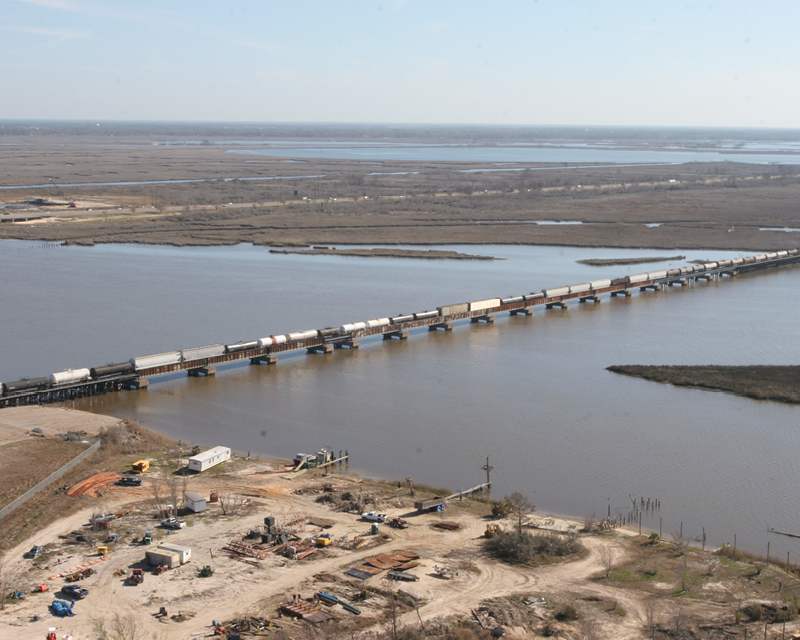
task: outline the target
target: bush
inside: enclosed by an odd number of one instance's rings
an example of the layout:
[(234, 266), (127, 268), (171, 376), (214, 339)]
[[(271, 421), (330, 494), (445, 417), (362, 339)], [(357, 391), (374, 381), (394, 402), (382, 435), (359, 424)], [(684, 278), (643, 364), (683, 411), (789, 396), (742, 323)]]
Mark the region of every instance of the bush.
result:
[(512, 562), (527, 564), (554, 557), (562, 557), (578, 553), (582, 548), (581, 543), (574, 537), (555, 534), (532, 534), (526, 531), (521, 532), (513, 531), (500, 531), (496, 536), (486, 541), (485, 545), (487, 550), (498, 558)]
[(752, 621), (760, 621), (763, 617), (763, 609), (760, 603), (756, 603), (745, 608), (745, 612)]
[(556, 611), (554, 615), (556, 619), (562, 622), (569, 622), (577, 620), (579, 616), (577, 610), (574, 606), (570, 604), (566, 604), (557, 611)]
[(506, 502), (502, 501), (497, 501), (492, 504), (492, 516), (497, 519), (501, 519), (505, 518), (511, 514), (512, 508), (510, 504)]

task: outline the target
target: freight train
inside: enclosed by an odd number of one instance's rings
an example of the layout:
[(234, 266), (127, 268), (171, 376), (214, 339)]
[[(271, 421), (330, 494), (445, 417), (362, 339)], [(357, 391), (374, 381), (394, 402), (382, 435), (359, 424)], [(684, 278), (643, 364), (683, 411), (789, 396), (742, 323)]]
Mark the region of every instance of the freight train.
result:
[(466, 317), (482, 311), (489, 313), (510, 304), (523, 302), (523, 306), (557, 300), (563, 297), (584, 294), (588, 296), (603, 292), (612, 287), (625, 287), (645, 282), (664, 281), (685, 277), (691, 277), (721, 269), (734, 268), (772, 260), (800, 255), (800, 249), (794, 249), (673, 269), (648, 272), (615, 279), (605, 279), (547, 289), (520, 296), (505, 298), (494, 298), (448, 305), (416, 313), (343, 324), (318, 330), (308, 330), (227, 345), (218, 344), (132, 358), (127, 362), (83, 369), (70, 370), (54, 373), (46, 377), (31, 378), (0, 384), (0, 397), (67, 387), (73, 385), (136, 377), (139, 371), (184, 363), (186, 368), (206, 366), (208, 359), (238, 353), (248, 357), (244, 352), (283, 345), (292, 345), (309, 339), (346, 340), (358, 332), (385, 333), (396, 327), (398, 331), (407, 323), (438, 318), (442, 323), (449, 318)]

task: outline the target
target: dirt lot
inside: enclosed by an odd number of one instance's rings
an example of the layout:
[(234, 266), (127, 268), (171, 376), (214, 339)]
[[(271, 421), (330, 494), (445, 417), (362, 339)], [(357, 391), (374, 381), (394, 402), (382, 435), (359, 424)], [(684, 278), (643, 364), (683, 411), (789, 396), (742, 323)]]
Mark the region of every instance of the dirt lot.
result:
[(53, 436), (69, 432), (81, 432), (89, 436), (96, 436), (101, 429), (109, 427), (118, 423), (119, 419), (107, 416), (93, 414), (55, 407), (34, 406), (6, 407), (0, 414), (0, 446), (8, 443), (38, 437), (30, 432), (34, 429), (39, 429), (40, 435)]
[[(275, 472), (281, 464), (238, 459), (189, 479), (188, 490), (207, 496), (214, 490), (227, 502), (227, 515), (217, 502), (200, 514), (180, 513), (189, 526), (169, 534), (153, 514), (153, 486), (171, 475), (175, 461), (154, 461), (143, 488), (109, 487), (100, 498), (75, 499), (82, 507), (8, 550), (0, 578), (30, 593), (24, 601), (9, 603), (0, 615), (0, 636), (43, 638), (51, 625), (77, 639), (95, 637), (99, 620), (111, 631), (121, 625), (134, 625), (142, 637), (168, 639), (212, 637), (212, 622), (252, 616), (275, 620), (294, 638), (320, 637), (312, 628), (286, 626), (290, 619), (279, 617), (278, 606), (297, 593), (309, 604), (317, 591), (325, 591), (356, 605), (363, 612), (357, 617), (338, 607), (324, 607), (338, 621), (326, 623), (328, 637), (356, 637), (363, 631), (388, 628), (393, 592), (396, 597), (395, 617), (400, 628), (434, 628), (437, 620), (448, 618), (467, 621), (477, 616), (482, 626), (504, 625), (510, 638), (533, 638), (545, 633), (567, 638), (651, 638), (650, 620), (658, 638), (735, 638), (764, 633), (764, 620), (782, 607), (792, 608), (800, 590), (797, 578), (776, 568), (672, 544), (650, 544), (647, 537), (623, 531), (577, 534), (587, 523), (537, 519), (542, 528), (579, 536), (586, 551), (566, 560), (533, 568), (503, 563), (485, 554), (482, 537), (490, 505), (476, 500), (453, 501), (444, 513), (416, 515), (408, 489), (369, 481), (345, 473), (323, 476), (321, 470), (295, 476)], [(267, 550), (263, 559), (241, 557), (225, 551), (227, 544), (262, 526), (266, 515), (274, 515), (278, 528), (291, 527), (301, 548), (323, 530), (307, 521), (318, 516), (334, 522), (327, 531), (335, 542), (300, 561)], [(47, 607), (65, 581), (57, 574), (100, 559), (93, 544), (77, 542), (77, 533), (103, 539), (108, 532), (91, 530), (88, 519), (92, 513), (126, 510), (135, 505), (136, 509), (111, 523), (110, 533), (122, 535), (104, 560), (91, 565), (97, 573), (78, 583), (89, 590), (88, 598), (76, 602), (74, 618), (56, 619)], [(420, 555), (419, 566), (409, 570), (419, 581), (389, 583), (382, 574), (361, 581), (343, 572), (373, 556), (402, 550)], [(146, 570), (143, 585), (129, 587), (117, 572), (143, 566), (144, 552), (169, 541), (192, 548), (191, 562), (158, 576)], [(370, 535), (370, 524), (353, 512), (335, 510), (362, 493), (366, 508), (408, 519), (410, 527), (401, 531), (381, 524), (378, 536)], [(33, 544), (45, 545), (46, 552), (35, 560), (21, 558)], [(436, 565), (459, 572), (447, 580), (435, 574)], [(145, 528), (155, 531), (152, 546), (139, 544)], [(454, 532), (433, 527), (440, 522), (460, 525)], [(203, 564), (214, 567), (213, 577), (199, 577)], [(30, 592), (38, 584), (47, 584), (49, 593)], [(421, 600), (416, 604), (397, 589), (406, 590)], [(368, 542), (358, 549), (353, 547), (357, 535)], [(229, 511), (238, 498), (243, 503), (236, 514)], [(514, 529), (512, 520), (503, 520), (500, 527)], [(800, 628), (795, 620), (786, 626), (787, 631)], [(168, 616), (155, 616), (163, 606)], [(761, 621), (752, 609), (758, 603)]]
[[(758, 230), (763, 227), (790, 227), (796, 223), (800, 176), (796, 167), (719, 163), (629, 167), (601, 166), (570, 167), (512, 162), (506, 172), (489, 163), (312, 160), (304, 161), (226, 153), (225, 146), (178, 146), (145, 144), (141, 139), (91, 139), (91, 144), (70, 140), (69, 146), (58, 146), (59, 137), (16, 145), (10, 136), (0, 150), (0, 162), (9, 169), (3, 183), (23, 185), (129, 181), (170, 180), (171, 184), (131, 184), (115, 186), (62, 186), (2, 191), (2, 204), (30, 203), (39, 198), (78, 202), (78, 209), (68, 209), (62, 204), (3, 209), (0, 221), (20, 218), (21, 222), (0, 224), (0, 237), (88, 244), (118, 242), (191, 245), (230, 244), (241, 242), (269, 245), (348, 244), (533, 244), (587, 246), (750, 250), (791, 248), (798, 242), (791, 233)], [(582, 222), (570, 225), (533, 224), (542, 220)], [(39, 224), (21, 221), (31, 217), (43, 219)]]

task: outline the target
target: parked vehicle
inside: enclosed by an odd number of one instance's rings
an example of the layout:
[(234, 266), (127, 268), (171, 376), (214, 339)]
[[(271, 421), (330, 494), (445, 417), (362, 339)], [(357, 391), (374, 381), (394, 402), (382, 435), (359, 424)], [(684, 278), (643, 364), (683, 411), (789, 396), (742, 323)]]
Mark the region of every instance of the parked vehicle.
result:
[(361, 518), (371, 522), (382, 523), (386, 522), (387, 518), (387, 514), (381, 514), (375, 511), (369, 511), (361, 514)]
[(160, 522), (161, 526), (170, 529), (181, 529), (186, 527), (186, 522), (173, 517), (165, 519)]
[(106, 538), (105, 543), (114, 543), (118, 541), (122, 538), (122, 536), (118, 534), (113, 534), (115, 535), (111, 535)]
[(119, 485), (126, 486), (142, 486), (143, 482), (142, 478), (133, 476), (127, 476), (121, 478), (118, 482)]
[(67, 585), (61, 588), (61, 593), (73, 599), (82, 599), (89, 595), (89, 590), (78, 585)]
[(37, 546), (33, 546), (31, 550), (27, 552), (22, 556), (25, 558), (35, 558), (39, 555), (44, 551), (44, 547), (36, 545)]

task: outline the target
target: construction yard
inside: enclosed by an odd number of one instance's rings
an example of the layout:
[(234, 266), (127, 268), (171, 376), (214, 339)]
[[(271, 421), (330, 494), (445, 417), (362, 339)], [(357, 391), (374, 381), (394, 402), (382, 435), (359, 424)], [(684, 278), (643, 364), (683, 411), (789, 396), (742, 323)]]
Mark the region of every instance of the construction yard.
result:
[[(781, 637), (800, 628), (796, 619), (800, 585), (795, 574), (727, 552), (717, 554), (601, 526), (593, 520), (575, 521), (526, 513), (524, 530), (577, 542), (578, 552), (523, 565), (500, 561), (487, 551), (486, 529), (515, 532), (517, 518), (492, 519), (489, 499), (450, 499), (444, 511), (418, 513), (414, 503), (434, 493), (418, 486), (414, 497), (405, 483), (389, 484), (361, 478), (337, 467), (292, 474), (284, 464), (236, 457), (202, 474), (180, 475), (186, 460), (153, 455), (141, 487), (119, 486), (115, 475), (131, 477), (119, 459), (108, 458), (72, 485), (100, 489), (100, 497), (58, 495), (58, 500), (75, 502), (79, 507), (5, 550), (0, 566), (0, 585), (5, 592), (21, 591), (25, 598), (7, 600), (0, 614), (0, 638), (45, 638), (53, 626), (59, 638), (185, 639), (206, 637), (341, 638), (493, 637), (528, 638), (557, 635), (564, 638), (724, 638)], [(204, 512), (168, 508), (170, 486), (208, 501)], [(172, 568), (147, 565), (145, 555), (160, 548), (184, 550)], [(57, 617), (48, 609), (55, 598), (72, 604), (74, 617)], [(59, 591), (70, 584), (89, 591), (77, 599)], [(44, 548), (33, 558), (22, 557), (35, 544)]]

